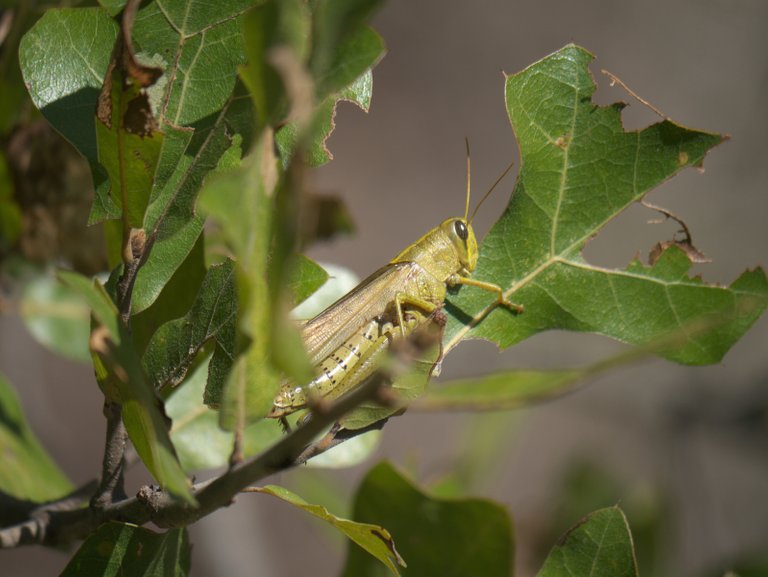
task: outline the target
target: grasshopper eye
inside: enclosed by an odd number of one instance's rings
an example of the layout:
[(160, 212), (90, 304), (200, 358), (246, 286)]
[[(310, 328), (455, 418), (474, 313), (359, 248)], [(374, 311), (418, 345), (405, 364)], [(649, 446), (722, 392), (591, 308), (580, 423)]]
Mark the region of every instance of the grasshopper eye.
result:
[(466, 241), (468, 237), (468, 230), (464, 222), (460, 220), (456, 220), (454, 224), (454, 229), (457, 235), (461, 240)]

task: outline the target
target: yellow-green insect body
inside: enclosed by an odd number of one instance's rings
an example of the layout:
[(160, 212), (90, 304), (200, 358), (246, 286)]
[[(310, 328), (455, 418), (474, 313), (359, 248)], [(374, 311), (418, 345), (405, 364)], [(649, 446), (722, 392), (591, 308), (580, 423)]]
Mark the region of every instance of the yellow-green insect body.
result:
[(467, 216), (447, 219), (400, 253), (388, 264), (372, 274), (354, 289), (300, 328), (311, 360), (317, 368), (317, 377), (303, 387), (291, 382), (283, 383), (268, 417), (279, 418), (306, 407), (308, 396), (335, 398), (355, 387), (372, 373), (381, 354), (395, 338), (406, 338), (421, 324), (429, 322), (435, 312), (443, 306), (448, 286), (468, 284), (496, 293), (497, 302), (518, 311), (523, 309), (507, 301), (499, 286), (467, 278), (476, 268), (478, 253), (477, 240)]
[[(308, 398), (313, 396), (331, 400), (337, 398), (369, 376), (377, 368), (381, 355), (396, 338), (401, 338), (401, 328), (397, 328), (390, 322), (376, 318), (372, 320), (351, 336), (317, 366), (317, 377), (303, 386), (297, 386), (290, 382), (284, 382), (274, 401), (269, 417), (277, 418), (285, 416), (306, 407)], [(406, 313), (405, 332), (407, 336), (423, 321), (418, 314)]]
[(445, 319), (440, 310), (444, 304), (447, 288), (461, 284), (479, 287), (496, 295), (496, 303), (521, 313), (523, 308), (507, 300), (501, 288), (494, 284), (468, 278), (477, 266), (478, 246), (471, 222), (478, 209), (511, 167), (501, 175), (479, 203), (469, 219), (470, 181), (469, 146), (467, 142), (467, 196), (464, 216), (449, 218), (401, 252), (386, 265), (372, 274), (351, 291), (301, 327), (302, 336), (309, 358), (316, 368), (316, 376), (310, 383), (302, 384), (283, 382), (268, 417), (282, 419), (287, 415), (306, 407), (312, 396), (329, 399), (338, 397), (357, 386), (380, 367), (384, 355), (395, 340), (409, 338), (421, 327), (433, 322), (442, 327)]

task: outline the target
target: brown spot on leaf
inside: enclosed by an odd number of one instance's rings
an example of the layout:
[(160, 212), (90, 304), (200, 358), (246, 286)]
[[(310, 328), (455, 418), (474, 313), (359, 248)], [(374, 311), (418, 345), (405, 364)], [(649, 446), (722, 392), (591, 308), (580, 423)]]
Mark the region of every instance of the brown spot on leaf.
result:
[(680, 166), (684, 166), (688, 164), (689, 160), (689, 156), (687, 152), (681, 150), (678, 156), (678, 163)]
[[(113, 86), (117, 71), (122, 79), (121, 91), (127, 95), (132, 87), (145, 88), (153, 85), (164, 72), (161, 68), (144, 65), (136, 59), (131, 36), (132, 28), (139, 2), (135, 0), (129, 0), (124, 10), (121, 31), (116, 40), (115, 44), (97, 103), (96, 117), (104, 124), (112, 130), (113, 98)], [(127, 104), (123, 125), (128, 132), (144, 136), (156, 129), (156, 125), (147, 96), (143, 92)]]
[(108, 558), (112, 555), (115, 545), (113, 541), (109, 540), (105, 540), (98, 543), (96, 548), (97, 554), (102, 557)]
[(555, 145), (560, 148), (564, 150), (569, 146), (570, 142), (570, 136), (566, 134), (567, 135), (562, 135), (557, 138), (555, 142)]
[(125, 131), (142, 137), (149, 136), (157, 129), (157, 122), (152, 113), (148, 97), (145, 93), (140, 93), (128, 103), (123, 119), (123, 124)]
[(101, 91), (98, 97), (96, 115), (98, 120), (111, 129), (112, 127), (112, 80), (114, 71), (116, 67), (116, 60), (115, 55), (118, 51), (118, 46), (120, 42), (119, 37), (116, 45), (107, 70), (105, 74), (104, 80)]

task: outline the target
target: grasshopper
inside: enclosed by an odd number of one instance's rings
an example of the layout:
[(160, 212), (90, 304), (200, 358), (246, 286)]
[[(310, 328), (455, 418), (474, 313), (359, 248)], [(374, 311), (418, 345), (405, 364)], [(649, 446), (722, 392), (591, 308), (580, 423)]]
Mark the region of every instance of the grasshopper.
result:
[(478, 246), (471, 222), (480, 206), (510, 169), (504, 172), (477, 205), (472, 215), (468, 218), (470, 195), (470, 175), (468, 154), (467, 175), (467, 196), (464, 216), (446, 219), (400, 253), (387, 264), (372, 274), (351, 291), (312, 319), (302, 324), (300, 329), (310, 360), (317, 368), (317, 377), (302, 386), (289, 381), (283, 382), (267, 417), (284, 420), (285, 416), (307, 407), (310, 398), (334, 399), (349, 391), (361, 383), (376, 370), (384, 353), (394, 340), (408, 338), (419, 326), (445, 316), (441, 312), (448, 288), (460, 285), (475, 286), (495, 294), (496, 303), (518, 313), (523, 312), (523, 307), (508, 301), (498, 285), (468, 278), (477, 266)]

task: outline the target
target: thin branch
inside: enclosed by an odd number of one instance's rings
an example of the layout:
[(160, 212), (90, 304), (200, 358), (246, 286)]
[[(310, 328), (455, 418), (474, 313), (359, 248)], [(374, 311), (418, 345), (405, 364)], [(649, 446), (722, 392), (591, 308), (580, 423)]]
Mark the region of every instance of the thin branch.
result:
[[(104, 411), (107, 422), (106, 438), (102, 462), (102, 474), (99, 486), (91, 501), (91, 506), (101, 510), (115, 499), (121, 499), (125, 497), (124, 485), (125, 451), (129, 435), (122, 420), (122, 408), (120, 404), (105, 398)], [(130, 331), (132, 292), (138, 272), (147, 259), (149, 252), (144, 230), (131, 230), (128, 241), (129, 247), (122, 252), (130, 252), (130, 259), (124, 263), (124, 271), (117, 285), (117, 305), (121, 321)]]
[(315, 411), (307, 422), (284, 437), (278, 442), (250, 461), (235, 466), (226, 473), (195, 490), (195, 496), (199, 504), (198, 508), (191, 508), (177, 501), (171, 501), (166, 493), (154, 493), (146, 504), (153, 510), (152, 521), (160, 526), (169, 527), (189, 524), (209, 514), (217, 509), (231, 504), (236, 496), (243, 488), (252, 485), (273, 474), (296, 466), (306, 447), (330, 425), (336, 422), (343, 416), (367, 401), (378, 398), (380, 390), (391, 380), (389, 376), (380, 371), (362, 385), (323, 410)]
[(192, 491), (199, 504), (195, 508), (176, 499), (166, 491), (148, 486), (142, 487), (136, 496), (105, 504), (102, 509), (81, 507), (70, 511), (57, 507), (40, 509), (35, 517), (12, 526), (0, 529), (0, 548), (34, 544), (57, 545), (67, 543), (84, 537), (106, 521), (118, 520), (141, 525), (151, 521), (161, 527), (187, 526), (221, 507), (229, 505), (243, 488), (257, 483), (269, 475), (295, 466), (304, 461), (299, 459), (315, 437), (342, 417), (365, 402), (379, 398), (382, 390), (392, 377), (383, 371), (375, 374), (359, 387), (334, 402), (316, 410), (305, 424), (285, 436), (278, 442), (251, 460), (234, 466), (220, 477), (194, 485)]
[[(91, 500), (91, 507), (96, 510), (100, 510), (111, 504), (116, 499), (125, 498), (124, 486), (125, 450), (127, 445), (128, 435), (122, 419), (122, 406), (113, 399), (105, 398), (104, 412), (107, 422), (106, 438), (102, 462), (102, 473), (99, 485)], [(130, 331), (132, 300), (132, 293), (139, 270), (146, 261), (150, 251), (144, 229), (130, 229), (127, 199), (124, 197), (122, 206), (123, 238), (122, 249), (123, 271), (116, 288), (116, 303), (122, 324)], [(129, 0), (124, 10), (120, 37), (117, 42), (110, 67), (121, 66), (132, 78), (137, 79), (142, 87), (146, 87), (154, 83), (161, 73), (161, 69), (144, 66), (137, 62), (134, 55), (131, 35), (134, 19), (140, 2), (136, 0)], [(110, 72), (108, 72), (99, 100), (97, 115), (111, 115), (112, 97), (110, 93)], [(124, 196), (127, 194), (125, 184), (121, 189)]]
[(310, 459), (318, 456), (346, 441), (369, 432), (382, 429), (388, 418), (386, 418), (359, 429), (346, 429), (335, 426), (319, 440), (308, 445), (297, 458), (295, 463), (298, 465), (304, 464)]
[[(58, 545), (84, 537), (106, 521), (117, 520), (141, 525), (150, 521), (161, 527), (176, 527), (189, 525), (218, 509), (229, 505), (244, 488), (256, 484), (272, 474), (294, 467), (340, 443), (363, 432), (381, 427), (383, 422), (373, 424), (365, 429), (344, 432), (338, 425), (318, 441), (314, 440), (348, 413), (365, 403), (372, 401), (385, 406), (397, 407), (397, 398), (393, 396), (387, 385), (403, 374), (424, 351), (432, 349), (442, 332), (443, 322), (436, 322), (438, 331), (428, 330), (411, 335), (411, 339), (395, 341), (390, 347), (388, 357), (374, 374), (353, 390), (332, 403), (319, 403), (311, 407), (310, 417), (302, 425), (286, 435), (279, 441), (249, 461), (235, 464), (219, 477), (193, 485), (192, 492), (198, 504), (194, 505), (179, 500), (165, 490), (147, 486), (142, 487), (136, 496), (117, 501), (106, 499), (95, 506), (73, 510), (43, 510), (39, 516), (0, 530), (0, 547), (34, 544)], [(122, 461), (125, 449), (117, 451)], [(101, 488), (108, 484), (102, 481)]]
[(45, 542), (46, 533), (51, 525), (51, 516), (59, 512), (68, 512), (87, 511), (83, 506), (98, 484), (94, 480), (76, 489), (64, 497), (60, 499), (39, 505), (33, 508), (29, 508), (27, 520), (0, 530), (0, 549), (16, 547), (21, 545), (34, 544)]
[(104, 412), (107, 422), (105, 445), (103, 457), (101, 479), (97, 489), (90, 501), (91, 507), (102, 510), (116, 499), (122, 499), (126, 496), (124, 490), (125, 453), (128, 437), (126, 429), (122, 419), (122, 410), (121, 405), (105, 400), (104, 407)]
[[(150, 251), (151, 244), (147, 242), (145, 231), (141, 229), (130, 230), (130, 235), (124, 250), (124, 270), (117, 284), (117, 304), (121, 320), (126, 327), (130, 327), (132, 293), (139, 270), (146, 261)], [(130, 257), (125, 253), (130, 253)]]

